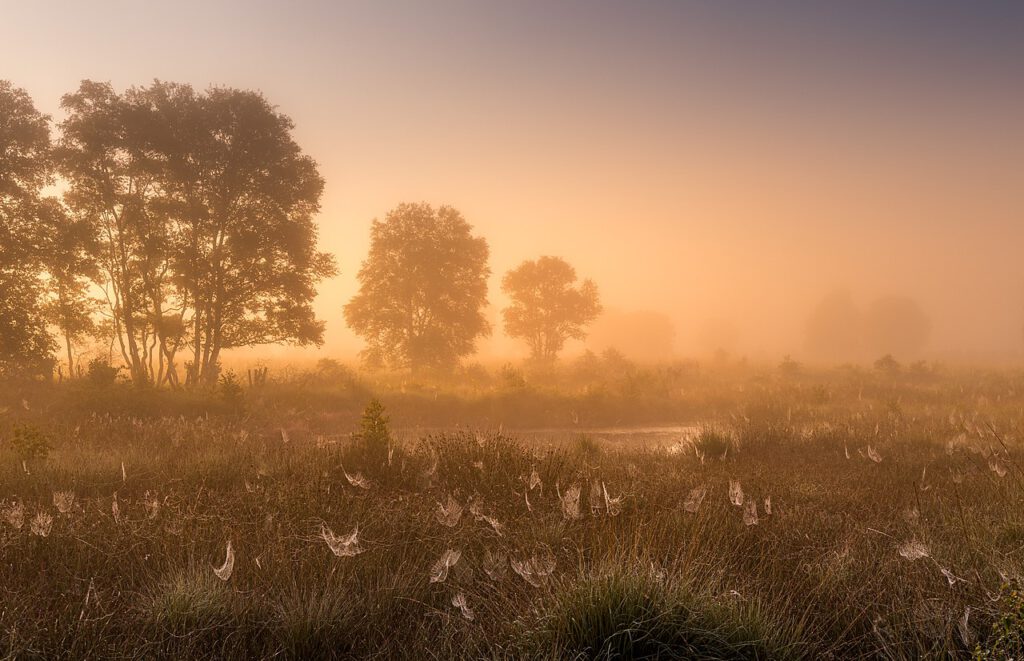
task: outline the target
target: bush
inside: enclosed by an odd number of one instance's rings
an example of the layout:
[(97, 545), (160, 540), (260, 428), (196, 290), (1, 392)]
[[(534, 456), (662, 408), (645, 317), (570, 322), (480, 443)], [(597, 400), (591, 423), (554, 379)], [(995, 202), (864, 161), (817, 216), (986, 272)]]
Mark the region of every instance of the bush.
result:
[(48, 435), (35, 426), (26, 424), (16, 426), (13, 431), (11, 445), (17, 456), (23, 462), (39, 460), (46, 460), (52, 447)]
[(778, 368), (781, 373), (786, 376), (796, 376), (802, 371), (802, 367), (800, 363), (793, 359), (790, 355), (785, 355)]
[(244, 401), (244, 396), (243, 389), (237, 377), (234, 372), (229, 370), (220, 376), (218, 387), (219, 394), (222, 401), (232, 409), (236, 411), (242, 408)]
[(901, 367), (900, 363), (890, 354), (887, 354), (877, 359), (874, 363), (874, 368), (880, 372), (889, 375), (895, 375), (900, 371)]
[(389, 419), (385, 414), (384, 406), (378, 399), (374, 398), (370, 402), (363, 413), (361, 421), (360, 439), (367, 458), (372, 465), (376, 467), (383, 465), (387, 460), (392, 443), (392, 439), (389, 427)]
[(509, 390), (521, 390), (527, 388), (527, 382), (521, 369), (517, 368), (510, 363), (505, 363), (501, 369), (501, 376), (505, 386)]
[(87, 380), (96, 385), (111, 385), (115, 383), (123, 368), (110, 365), (109, 361), (102, 358), (94, 358), (88, 364), (86, 375)]

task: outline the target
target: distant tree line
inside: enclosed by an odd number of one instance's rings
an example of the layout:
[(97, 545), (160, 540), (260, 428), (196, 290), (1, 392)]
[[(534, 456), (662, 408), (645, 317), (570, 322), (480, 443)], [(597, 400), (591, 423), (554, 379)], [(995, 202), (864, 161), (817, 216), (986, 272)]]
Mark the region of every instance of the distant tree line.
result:
[[(88, 338), (102, 339), (125, 366), (132, 381), (141, 385), (194, 386), (216, 382), (224, 350), (267, 343), (322, 344), (324, 323), (315, 317), (312, 305), (318, 282), (337, 273), (332, 255), (318, 251), (316, 218), (324, 185), (316, 164), (294, 141), (292, 121), (256, 92), (218, 87), (198, 92), (188, 85), (159, 82), (118, 93), (109, 84), (86, 81), (60, 101), (66, 118), (54, 127), (51, 118), (39, 112), (26, 92), (0, 80), (0, 377), (52, 375), (59, 336), (69, 373), (76, 373), (76, 346)], [(492, 331), (486, 316), (489, 248), (455, 208), (403, 203), (372, 225), (370, 252), (358, 274), (360, 291), (344, 308), (347, 322), (367, 343), (363, 356), (368, 364), (420, 371), (452, 368)], [(505, 331), (525, 341), (537, 362), (553, 361), (568, 339), (580, 339), (601, 310), (596, 286), (558, 257), (542, 257), (508, 272), (502, 286), (513, 302), (504, 312)]]

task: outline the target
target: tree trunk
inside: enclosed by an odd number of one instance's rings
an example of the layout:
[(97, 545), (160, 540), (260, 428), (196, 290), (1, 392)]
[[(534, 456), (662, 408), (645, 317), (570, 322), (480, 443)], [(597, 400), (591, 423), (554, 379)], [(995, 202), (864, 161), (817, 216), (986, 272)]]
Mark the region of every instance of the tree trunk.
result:
[(74, 374), (74, 366), (73, 359), (71, 338), (69, 333), (65, 332), (64, 334), (67, 354), (68, 366), (68, 372), (69, 378), (72, 378)]

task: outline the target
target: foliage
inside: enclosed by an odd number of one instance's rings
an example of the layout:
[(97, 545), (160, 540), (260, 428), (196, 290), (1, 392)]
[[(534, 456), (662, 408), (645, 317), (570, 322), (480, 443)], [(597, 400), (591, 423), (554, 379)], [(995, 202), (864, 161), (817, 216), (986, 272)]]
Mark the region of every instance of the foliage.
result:
[(26, 92), (0, 80), (0, 376), (33, 376), (49, 374), (54, 346), (46, 328), (46, 319), (41, 309), (43, 301), (42, 266), (46, 251), (47, 233), (44, 221), (52, 208), (51, 204), (42, 198), (41, 190), (53, 181), (48, 117), (38, 112)]
[(382, 403), (376, 398), (370, 401), (363, 413), (360, 425), (360, 438), (366, 453), (372, 463), (378, 466), (387, 461), (388, 452), (392, 444), (391, 432), (388, 425), (389, 421)]
[(802, 367), (800, 363), (787, 354), (779, 364), (779, 371), (784, 375), (792, 377), (800, 373)]
[(485, 239), (471, 235), (472, 228), (457, 210), (449, 206), (442, 206), (435, 210), (429, 205), (404, 203), (391, 210), (383, 222), (373, 220), (370, 251), (358, 274), (361, 289), (344, 308), (346, 322), (368, 343), (362, 357), (370, 365), (387, 364), (395, 368), (410, 368), (415, 372), (427, 369), (450, 371), (462, 357), (473, 352), (476, 340), (490, 333), (490, 327), (482, 311), (486, 303), (489, 249)]
[(526, 388), (528, 384), (522, 370), (509, 363), (505, 363), (501, 368), (501, 374), (505, 387), (511, 390), (521, 390)]
[(502, 289), (511, 298), (511, 305), (503, 310), (506, 333), (511, 337), (524, 339), (530, 348), (532, 359), (541, 362), (553, 361), (568, 339), (582, 340), (586, 335), (585, 326), (595, 319), (601, 311), (596, 285), (589, 279), (578, 283), (575, 269), (561, 258), (544, 256), (534, 261), (528, 260), (506, 274), (502, 282)]
[(11, 438), (11, 446), (20, 460), (27, 461), (45, 460), (52, 449), (51, 441), (48, 435), (36, 426), (29, 424), (22, 424), (14, 427)]
[(100, 386), (109, 385), (115, 383), (123, 368), (119, 366), (112, 366), (107, 359), (97, 357), (92, 359), (88, 364), (86, 373), (86, 377), (92, 384)]
[(43, 288), (37, 277), (23, 269), (0, 269), (0, 378), (46, 376), (51, 375), (53, 363), (52, 355), (55, 345), (47, 329), (46, 320), (41, 307)]
[(230, 407), (234, 409), (240, 409), (244, 402), (244, 391), (236, 375), (233, 371), (229, 370), (220, 375), (218, 387), (218, 393), (221, 399)]
[(999, 615), (992, 625), (992, 630), (983, 643), (979, 643), (975, 650), (974, 659), (992, 661), (999, 659), (1019, 658), (1024, 652), (1024, 592), (1017, 581), (1002, 585), (999, 596), (1001, 604)]
[(135, 382), (178, 383), (177, 353), (188, 351), (193, 356), (185, 380), (215, 384), (222, 350), (265, 343), (315, 344), (322, 340), (323, 324), (315, 319), (311, 305), (317, 281), (334, 273), (333, 258), (316, 250), (315, 216), (324, 184), (312, 159), (302, 153), (292, 137), (293, 123), (258, 93), (217, 87), (198, 94), (190, 86), (158, 82), (119, 94), (108, 84), (84, 81), (76, 92), (64, 96), (61, 104), (68, 117), (62, 122), (58, 154), (61, 172), (70, 186), (65, 198), (71, 210), (99, 236), (97, 270), (109, 300), (117, 346)]
[[(943, 369), (930, 379), (891, 379), (872, 370), (807, 371), (797, 380), (778, 379), (774, 367), (720, 373), (663, 365), (602, 376), (604, 389), (591, 391), (567, 368), (556, 391), (540, 385), (516, 394), (444, 390), (402, 393), (398, 385), (373, 384), (388, 404), (395, 460), (368, 475), (369, 452), (362, 443), (346, 443), (369, 397), (299, 374), (270, 381), (244, 414), (230, 409), (209, 391), (87, 387), (79, 383), (0, 384), (0, 414), (46, 430), (50, 451), (45, 467), (25, 473), (7, 439), (0, 444), (0, 583), (5, 589), (0, 652), (13, 658), (98, 658), (140, 656), (164, 658), (417, 657), (460, 658), (869, 658), (1007, 658), (1019, 653), (1020, 600), (1000, 584), (1020, 573), (1021, 447), (1023, 373)], [(679, 441), (690, 433), (656, 424), (704, 423), (738, 440), (727, 461), (703, 461)], [(578, 452), (568, 412), (578, 408), (583, 426), (596, 418), (618, 430), (587, 429), (589, 453)], [(322, 534), (323, 524), (340, 536), (358, 532), (362, 553), (336, 556)], [(431, 582), (431, 569), (449, 548), (461, 554), (443, 582)], [(230, 539), (238, 555), (233, 574), (226, 583), (214, 574)], [(559, 494), (580, 493), (581, 517), (567, 519)], [(664, 409), (626, 392), (660, 392)], [(53, 519), (45, 537), (31, 528), (36, 517)], [(458, 425), (460, 430), (425, 434), (405, 430)], [(743, 510), (727, 495), (733, 482), (743, 491)], [(653, 426), (624, 432), (622, 424), (646, 418)], [(544, 431), (528, 432), (524, 420), (549, 420)], [(494, 429), (502, 423), (522, 429), (514, 438)], [(78, 507), (60, 509), (70, 493)]]
[(900, 371), (901, 367), (900, 363), (890, 354), (886, 354), (874, 361), (874, 368), (880, 372), (890, 375), (894, 375)]

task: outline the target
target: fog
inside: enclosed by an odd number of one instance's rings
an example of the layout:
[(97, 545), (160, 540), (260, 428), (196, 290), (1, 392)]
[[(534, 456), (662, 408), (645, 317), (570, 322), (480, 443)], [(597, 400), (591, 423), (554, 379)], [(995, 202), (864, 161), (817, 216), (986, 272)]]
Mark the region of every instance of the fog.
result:
[(526, 348), (501, 333), (502, 276), (525, 259), (559, 255), (597, 285), (605, 311), (587, 340), (568, 343), (565, 355), (615, 347), (642, 360), (728, 355), (775, 361), (785, 353), (810, 361), (868, 360), (889, 346), (883, 340), (809, 338), (814, 311), (841, 291), (860, 316), (886, 300), (911, 301), (928, 323), (913, 339), (893, 341), (891, 351), (916, 358), (964, 362), (1018, 362), (1024, 347), (1022, 191), (1024, 187), (1024, 44), (1020, 9), (993, 4), (969, 15), (942, 2), (914, 15), (870, 3), (855, 15), (840, 8), (664, 3), (569, 3), (554, 9), (545, 4), (414, 3), (401, 12), (366, 3), (309, 2), (291, 6), (178, 3), (137, 16), (119, 3), (54, 3), (48, 14), (27, 4), (8, 7), (0, 36), (3, 75), (30, 92), (40, 109), (59, 119), (58, 99), (85, 77), (111, 81), (118, 89), (159, 79), (259, 89), (296, 123), (295, 140), (319, 163), (326, 187), (318, 219), (321, 249), (336, 255), (340, 274), (320, 285), (315, 309), (328, 326), (321, 348), (266, 347), (235, 354), (269, 359), (354, 358), (363, 344), (346, 325), (341, 309), (357, 291), (356, 273), (368, 252), (370, 223), (404, 201), (453, 205), (490, 245), (489, 308), (494, 335), (479, 343), (478, 360), (521, 359)]

